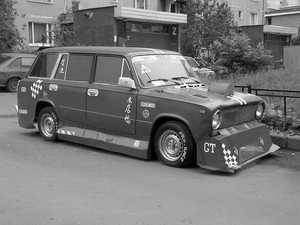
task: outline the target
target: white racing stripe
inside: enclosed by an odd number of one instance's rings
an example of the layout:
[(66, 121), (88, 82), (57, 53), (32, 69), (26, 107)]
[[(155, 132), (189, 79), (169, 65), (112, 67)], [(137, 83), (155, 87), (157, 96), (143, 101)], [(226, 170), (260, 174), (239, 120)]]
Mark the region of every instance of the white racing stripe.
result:
[(241, 105), (244, 105), (243, 101), (242, 101), (239, 99), (233, 96), (228, 96), (228, 98), (229, 98), (236, 101)]
[(236, 98), (240, 100), (246, 105), (247, 105), (246, 99), (245, 101), (242, 97), (238, 96), (233, 96)]

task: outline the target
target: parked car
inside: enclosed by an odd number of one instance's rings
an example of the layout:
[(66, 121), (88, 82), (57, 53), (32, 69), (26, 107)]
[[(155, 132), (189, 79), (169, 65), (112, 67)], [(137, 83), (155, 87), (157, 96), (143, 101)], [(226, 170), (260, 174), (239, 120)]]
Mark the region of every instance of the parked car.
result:
[(203, 168), (233, 172), (256, 159), (280, 149), (271, 140), (267, 127), (260, 122), (264, 113), (265, 103), (259, 96), (234, 92), (231, 84), (218, 83), (207, 86), (190, 76), (191, 69), (183, 56), (175, 52), (141, 48), (99, 47), (62, 47), (43, 50), (39, 54), (30, 73), (18, 85), (18, 117), (19, 125), (24, 128), (33, 128), (37, 126), (41, 135), (47, 140), (51, 141), (61, 139), (92, 146), (144, 159), (151, 159), (154, 154), (165, 164), (176, 167), (183, 167), (196, 164)]
[(29, 70), (34, 61), (36, 56), (32, 54), (16, 53), (1, 53), (0, 56), (0, 86), (2, 87), (6, 87), (8, 91), (12, 91), (10, 92), (16, 91), (19, 80), (25, 77), (26, 74)]
[(214, 71), (209, 68), (205, 67), (201, 67), (199, 63), (193, 58), (188, 56), (185, 56), (185, 58), (189, 64), (192, 68), (192, 70), (196, 73), (197, 77), (201, 80), (202, 79), (215, 79), (215, 75), (216, 75)]

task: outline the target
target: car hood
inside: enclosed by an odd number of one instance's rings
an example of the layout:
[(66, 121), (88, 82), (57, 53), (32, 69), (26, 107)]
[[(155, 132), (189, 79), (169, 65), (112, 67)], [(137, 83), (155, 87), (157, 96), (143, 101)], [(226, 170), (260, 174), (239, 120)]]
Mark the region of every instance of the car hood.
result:
[(176, 101), (181, 101), (204, 106), (212, 110), (219, 108), (223, 108), (233, 106), (239, 106), (257, 103), (263, 101), (260, 97), (250, 94), (246, 93), (234, 92), (229, 95), (225, 93), (223, 94), (213, 91), (209, 91), (208, 87), (196, 85), (191, 87), (183, 86), (178, 86), (158, 87), (145, 90), (144, 94)]

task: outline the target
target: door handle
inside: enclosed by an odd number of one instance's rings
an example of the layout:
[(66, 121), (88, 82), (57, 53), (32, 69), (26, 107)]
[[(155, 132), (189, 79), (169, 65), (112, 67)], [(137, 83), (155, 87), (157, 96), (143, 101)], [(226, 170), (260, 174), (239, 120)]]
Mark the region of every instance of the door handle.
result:
[(87, 94), (89, 95), (87, 96), (95, 97), (99, 95), (99, 90), (97, 89), (88, 89)]

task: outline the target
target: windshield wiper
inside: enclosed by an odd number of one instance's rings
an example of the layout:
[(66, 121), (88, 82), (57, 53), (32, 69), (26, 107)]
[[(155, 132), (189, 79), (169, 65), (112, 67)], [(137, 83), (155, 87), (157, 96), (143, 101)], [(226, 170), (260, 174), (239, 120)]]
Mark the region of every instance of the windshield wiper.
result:
[(148, 81), (146, 82), (149, 83), (150, 83), (154, 81), (154, 82), (157, 81), (171, 82), (177, 84), (178, 85), (182, 84), (181, 83), (175, 80), (171, 79), (162, 78), (158, 78), (156, 79), (151, 79)]
[(197, 83), (201, 83), (201, 82), (194, 78), (190, 77), (182, 76), (178, 76), (180, 77), (173, 77), (170, 79), (175, 80), (188, 80), (186, 79), (191, 80), (192, 80)]

